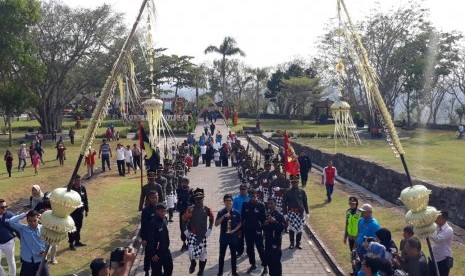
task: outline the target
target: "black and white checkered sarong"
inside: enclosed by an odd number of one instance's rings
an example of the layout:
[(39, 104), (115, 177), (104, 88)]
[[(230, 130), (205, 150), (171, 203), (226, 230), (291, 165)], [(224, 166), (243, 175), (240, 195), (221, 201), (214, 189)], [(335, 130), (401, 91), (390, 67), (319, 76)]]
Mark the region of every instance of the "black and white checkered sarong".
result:
[(295, 233), (299, 233), (303, 231), (304, 220), (303, 215), (304, 214), (300, 213), (289, 211), (288, 214), (289, 227), (289, 231), (294, 231)]
[(276, 201), (276, 208), (279, 212), (283, 212), (281, 211), (282, 209), (283, 198), (282, 196), (278, 196), (274, 195), (274, 197)]
[(263, 193), (263, 202), (266, 203), (269, 197), (269, 191), (268, 187), (263, 187), (262, 191)]
[(192, 233), (190, 233), (188, 241), (189, 251), (189, 255), (191, 260), (198, 260), (200, 257), (202, 252), (204, 252), (205, 257), (207, 253), (207, 240), (205, 236), (200, 244), (197, 243), (196, 234)]

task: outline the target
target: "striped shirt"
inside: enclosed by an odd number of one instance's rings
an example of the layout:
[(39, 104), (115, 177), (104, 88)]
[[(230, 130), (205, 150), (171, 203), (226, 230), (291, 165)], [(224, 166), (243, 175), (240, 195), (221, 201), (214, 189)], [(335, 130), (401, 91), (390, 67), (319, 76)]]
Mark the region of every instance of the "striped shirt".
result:
[(102, 144), (100, 147), (101, 154), (104, 155), (109, 155), (111, 150), (110, 145), (108, 144)]

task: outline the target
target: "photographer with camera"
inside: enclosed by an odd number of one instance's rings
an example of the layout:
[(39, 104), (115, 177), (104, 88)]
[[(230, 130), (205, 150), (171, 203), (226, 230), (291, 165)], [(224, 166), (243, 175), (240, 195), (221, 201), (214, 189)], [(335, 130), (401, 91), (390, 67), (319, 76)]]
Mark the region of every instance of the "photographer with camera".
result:
[[(95, 259), (91, 262), (90, 267), (92, 272), (92, 276), (128, 276), (136, 257), (136, 253), (132, 247), (128, 247), (126, 248), (118, 248), (113, 251), (110, 258), (110, 263), (107, 263), (103, 258), (99, 258)], [(111, 272), (111, 263), (118, 263), (119, 265)]]

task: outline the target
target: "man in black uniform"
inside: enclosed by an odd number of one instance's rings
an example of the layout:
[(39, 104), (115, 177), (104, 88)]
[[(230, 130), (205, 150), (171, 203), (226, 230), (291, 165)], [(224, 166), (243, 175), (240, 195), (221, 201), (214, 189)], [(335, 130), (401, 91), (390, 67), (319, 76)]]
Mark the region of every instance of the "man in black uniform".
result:
[(155, 206), (156, 212), (155, 216), (150, 223), (150, 231), (147, 238), (147, 255), (151, 258), (152, 276), (171, 276), (173, 269), (173, 261), (169, 247), (170, 241), (166, 218), (166, 207), (163, 203), (159, 203)]
[[(276, 200), (273, 198), (269, 198), (267, 202), (268, 211), (267, 218), (263, 224), (263, 231), (265, 239), (265, 258), (267, 262), (269, 269), (269, 276), (282, 276), (282, 271), (281, 259), (282, 253), (281, 249), (282, 241), (282, 234), (285, 228), (285, 220), (283, 216), (276, 210)], [(261, 274), (264, 276), (267, 274)]]
[(183, 216), (190, 205), (191, 207), (195, 202), (193, 191), (189, 186), (189, 179), (185, 177), (181, 179), (181, 187), (176, 190), (177, 200), (177, 204), (176, 206), (179, 213), (179, 224), (181, 235), (181, 239), (183, 243), (181, 250), (182, 251), (189, 249), (186, 242), (187, 238), (184, 232), (186, 228), (187, 223), (184, 221)]
[(265, 162), (270, 161), (271, 161), (272, 158), (274, 154), (274, 151), (271, 144), (269, 143), (267, 148), (264, 151), (264, 156)]
[(168, 158), (164, 163), (164, 169), (162, 172), (162, 177), (166, 178), (167, 182), (167, 185), (165, 189), (166, 195), (169, 222), (173, 222), (173, 217), (175, 205), (174, 203), (176, 195), (175, 196), (175, 191), (177, 187), (177, 178), (175, 177), (175, 173), (172, 169), (172, 164), (171, 162)]
[(145, 276), (149, 275), (151, 264), (151, 257), (149, 257), (147, 250), (147, 243), (148, 235), (150, 232), (150, 223), (154, 217), (156, 212), (155, 207), (159, 200), (158, 193), (154, 190), (149, 192), (148, 200), (146, 205), (142, 211), (141, 216), (141, 226), (140, 230), (139, 235), (141, 239), (141, 242), (145, 248), (144, 262), (144, 266)]
[(161, 185), (155, 182), (156, 175), (154, 171), (149, 171), (147, 175), (148, 180), (148, 184), (147, 184), (142, 187), (139, 205), (139, 211), (142, 211), (144, 205), (147, 200), (150, 191), (153, 190), (157, 191), (158, 195), (160, 201), (164, 200), (162, 189)]
[(265, 161), (264, 168), (265, 166), (265, 170), (258, 175), (257, 180), (259, 186), (258, 190), (259, 190), (260, 197), (259, 195), (259, 201), (263, 202), (265, 204), (270, 194), (269, 191), (269, 183), (270, 183), (269, 179), (269, 175), (271, 171), (271, 164), (269, 161)]
[(254, 246), (256, 247), (259, 254), (260, 259), (264, 268), (263, 272), (267, 272), (266, 264), (266, 260), (264, 258), (264, 248), (262, 230), (262, 226), (265, 220), (265, 208), (264, 204), (257, 201), (257, 197), (255, 189), (250, 189), (249, 194), (250, 198), (248, 202), (244, 202), (242, 206), (241, 216), (246, 243), (247, 249), (246, 251), (249, 258), (249, 262), (251, 266), (247, 271), (247, 273), (250, 273), (256, 269), (256, 264)]
[(265, 161), (264, 166), (264, 171), (258, 174), (257, 180), (260, 185), (264, 179), (268, 179), (268, 177), (271, 171), (271, 162), (267, 161)]
[[(162, 202), (166, 201), (166, 195), (167, 195), (166, 191), (168, 183), (168, 182), (166, 178), (162, 176), (163, 170), (163, 166), (160, 164), (157, 168), (156, 173), (155, 182), (159, 184), (162, 188), (162, 197), (158, 199), (161, 203)], [(169, 187), (168, 189), (170, 189)]]
[(240, 212), (237, 210), (232, 208), (233, 204), (233, 198), (231, 194), (226, 194), (223, 198), (224, 203), (225, 207), (217, 213), (217, 216), (215, 222), (215, 226), (221, 225), (220, 236), (219, 243), (220, 241), (220, 246), (218, 270), (218, 276), (220, 276), (223, 274), (224, 262), (225, 255), (227, 247), (229, 246), (231, 255), (231, 268), (233, 276), (237, 276), (236, 265), (236, 255), (238, 240), (237, 231), (241, 228), (241, 223)]
[(76, 227), (76, 231), (72, 233), (68, 233), (69, 241), (69, 250), (76, 250), (75, 246), (84, 246), (86, 245), (79, 240), (81, 240), (80, 231), (82, 227), (83, 223), (83, 218), (88, 216), (89, 209), (87, 192), (85, 187), (81, 185), (81, 175), (76, 175), (73, 185), (71, 189), (75, 191), (80, 195), (83, 206), (76, 209), (70, 215), (73, 219)]
[(269, 189), (270, 195), (276, 199), (277, 206), (277, 210), (282, 213), (282, 209), (283, 205), (282, 203), (284, 194), (286, 190), (290, 187), (290, 183), (289, 179), (286, 179), (284, 171), (283, 172), (284, 168), (281, 169), (283, 170), (280, 169), (276, 171), (277, 175), (277, 178), (270, 182)]
[(298, 161), (300, 165), (300, 172), (302, 187), (305, 187), (307, 183), (308, 178), (308, 174), (310, 173), (312, 166), (312, 164), (310, 158), (303, 152), (301, 152), (299, 158), (298, 156)]
[(283, 199), (283, 212), (285, 217), (288, 221), (289, 229), (290, 246), (289, 249), (294, 249), (294, 237), (296, 237), (296, 241), (295, 246), (298, 249), (302, 249), (301, 244), (301, 240), (302, 236), (303, 226), (305, 222), (304, 217), (304, 210), (305, 212), (305, 219), (308, 219), (309, 215), (309, 211), (308, 207), (306, 194), (304, 190), (298, 187), (300, 175), (290, 175), (291, 183), (292, 187), (285, 192)]

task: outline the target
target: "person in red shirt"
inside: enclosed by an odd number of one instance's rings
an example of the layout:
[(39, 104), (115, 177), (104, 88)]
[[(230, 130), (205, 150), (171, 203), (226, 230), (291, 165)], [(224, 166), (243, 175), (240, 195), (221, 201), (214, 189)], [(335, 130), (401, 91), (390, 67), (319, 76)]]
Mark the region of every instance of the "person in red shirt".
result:
[(331, 201), (331, 196), (333, 192), (335, 179), (337, 176), (337, 169), (333, 166), (333, 162), (329, 161), (327, 166), (323, 169), (322, 174), (322, 182), (321, 184), (326, 186), (327, 196), (327, 202), (330, 203)]
[(188, 154), (187, 156), (186, 154), (186, 158), (185, 161), (186, 159), (186, 164), (188, 168), (188, 171), (190, 171), (190, 169), (193, 165), (193, 161), (192, 157)]
[(87, 174), (90, 179), (93, 176), (94, 172), (95, 159), (96, 151), (90, 147), (89, 148), (88, 154), (85, 158), (85, 163), (87, 166)]

